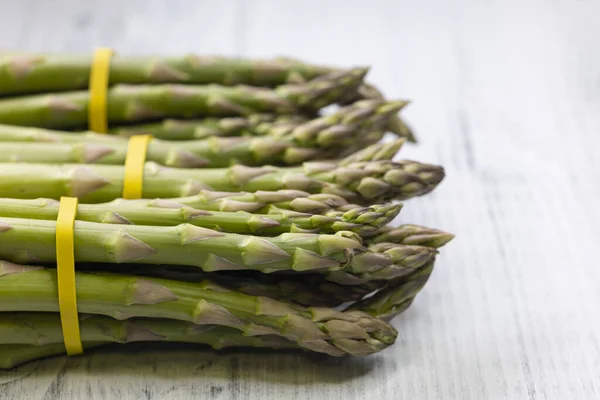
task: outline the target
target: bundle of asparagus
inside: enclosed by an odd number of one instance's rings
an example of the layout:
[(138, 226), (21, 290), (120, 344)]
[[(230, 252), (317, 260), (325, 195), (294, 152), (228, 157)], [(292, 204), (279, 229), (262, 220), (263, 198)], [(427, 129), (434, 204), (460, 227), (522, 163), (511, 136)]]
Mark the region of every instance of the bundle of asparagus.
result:
[[(109, 81), (110, 86), (136, 84), (161, 84), (170, 83), (192, 85), (251, 85), (257, 87), (276, 87), (288, 84), (300, 84), (337, 72), (336, 68), (313, 65), (289, 58), (279, 58), (268, 60), (253, 60), (211, 56), (199, 56), (191, 54), (180, 57), (125, 57), (116, 55), (111, 58)], [(92, 56), (39, 54), (19, 52), (0, 53), (0, 97), (4, 96), (40, 93), (48, 93), (86, 89), (88, 84), (92, 62)], [(373, 86), (361, 82), (341, 93), (337, 99), (343, 105), (364, 98), (383, 99), (381, 93)], [(412, 131), (400, 118), (393, 118), (389, 127), (391, 131), (411, 141), (415, 141)], [(219, 87), (214, 87), (210, 98), (214, 102), (218, 100)], [(139, 109), (140, 105), (144, 105), (141, 98), (131, 107)], [(31, 126), (29, 118), (25, 115), (25, 125)], [(50, 106), (46, 109), (50, 111), (55, 107)], [(60, 113), (61, 106), (56, 107)]]
[[(42, 357), (64, 353), (56, 272), (56, 222), (62, 195), (80, 198), (74, 228), (77, 302), (82, 343), (85, 349), (116, 343), (143, 341), (170, 341), (206, 344), (216, 349), (232, 346), (304, 350), (336, 356), (373, 354), (394, 343), (397, 333), (388, 320), (408, 308), (431, 274), (438, 251), (454, 237), (449, 233), (412, 224), (387, 226), (401, 213), (402, 201), (431, 192), (444, 178), (443, 167), (394, 158), (406, 139), (414, 140), (412, 133), (396, 115), (408, 102), (387, 100), (364, 80), (366, 68), (343, 70), (307, 64), (290, 59), (256, 60), (191, 56), (167, 58), (113, 56), (106, 108), (110, 133), (82, 132), (87, 123), (91, 57), (16, 53), (0, 54), (0, 204), (0, 369)], [(142, 199), (122, 200), (129, 136), (152, 133), (144, 169)], [(401, 137), (380, 143), (387, 130)], [(326, 114), (320, 109), (333, 104), (341, 106)]]

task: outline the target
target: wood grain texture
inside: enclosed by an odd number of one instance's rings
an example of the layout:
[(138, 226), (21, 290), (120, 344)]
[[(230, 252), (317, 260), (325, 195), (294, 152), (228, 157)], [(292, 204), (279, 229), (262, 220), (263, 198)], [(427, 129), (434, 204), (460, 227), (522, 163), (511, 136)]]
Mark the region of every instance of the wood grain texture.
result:
[(291, 55), (309, 60), (343, 65), (372, 64), (371, 78), (391, 97), (410, 98), (415, 102), (404, 113), (420, 135), (421, 145), (404, 149), (402, 157), (445, 164), (448, 178), (432, 196), (408, 202), (399, 220), (434, 226), (457, 233), (457, 239), (443, 251), (432, 279), (411, 309), (394, 322), (400, 333), (397, 345), (381, 354), (365, 359), (327, 360), (294, 353), (215, 352), (185, 347), (144, 346), (112, 347), (75, 358), (53, 358), (0, 373), (0, 399), (247, 399), (600, 399), (600, 273), (596, 251), (600, 237), (600, 24), (600, 2), (592, 0), (475, 0), (371, 1), (348, 0), (130, 1), (23, 0), (0, 3), (0, 47), (42, 50), (88, 51), (99, 45), (113, 46), (122, 53), (179, 53), (188, 51), (256, 56)]

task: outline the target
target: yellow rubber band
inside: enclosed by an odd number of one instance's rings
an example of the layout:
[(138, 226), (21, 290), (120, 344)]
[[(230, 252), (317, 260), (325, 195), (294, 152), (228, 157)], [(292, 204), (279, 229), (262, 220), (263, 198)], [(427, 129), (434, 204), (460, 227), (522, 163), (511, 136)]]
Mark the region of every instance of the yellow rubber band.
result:
[(59, 306), (64, 342), (66, 350), (68, 355), (74, 355), (83, 353), (83, 349), (80, 334), (76, 293), (74, 259), (74, 222), (77, 212), (78, 198), (62, 197), (60, 201), (58, 215), (56, 223), (56, 250)]
[(109, 80), (109, 70), (111, 58), (113, 50), (106, 48), (100, 48), (95, 51), (90, 73), (89, 90), (88, 119), (89, 129), (101, 133), (106, 133), (108, 129), (107, 116), (107, 92)]
[(138, 135), (132, 136), (129, 140), (127, 154), (125, 162), (125, 167), (123, 189), (123, 198), (128, 199), (138, 199), (142, 198), (143, 181), (144, 173), (144, 169), (148, 145), (152, 137), (151, 135)]

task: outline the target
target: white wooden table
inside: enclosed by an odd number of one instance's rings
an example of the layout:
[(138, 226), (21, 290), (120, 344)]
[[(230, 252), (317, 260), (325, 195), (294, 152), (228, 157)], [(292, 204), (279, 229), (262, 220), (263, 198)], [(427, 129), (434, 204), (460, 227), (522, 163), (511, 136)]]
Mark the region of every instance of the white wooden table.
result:
[(153, 350), (151, 346), (132, 346), (128, 354), (116, 349), (94, 352), (78, 358), (52, 358), (0, 373), (0, 399), (307, 399), (600, 399), (600, 267), (597, 260), (600, 232), (600, 2), (596, 0), (475, 0), (369, 1), (350, 0), (127, 1), (23, 0), (0, 2), (0, 47), (55, 51), (89, 51), (99, 45), (113, 46), (123, 53), (217, 53), (250, 56), (291, 55), (313, 61), (343, 65), (372, 64), (370, 80), (382, 86), (388, 96), (415, 100), (405, 114), (419, 135), (422, 145), (403, 149), (404, 157), (445, 164), (448, 178), (432, 196), (408, 202), (400, 220), (438, 227), (456, 233), (458, 238), (443, 251), (432, 280), (409, 311), (394, 321), (400, 333), (396, 346), (371, 358), (328, 361), (300, 354), (194, 351), (181, 347)]

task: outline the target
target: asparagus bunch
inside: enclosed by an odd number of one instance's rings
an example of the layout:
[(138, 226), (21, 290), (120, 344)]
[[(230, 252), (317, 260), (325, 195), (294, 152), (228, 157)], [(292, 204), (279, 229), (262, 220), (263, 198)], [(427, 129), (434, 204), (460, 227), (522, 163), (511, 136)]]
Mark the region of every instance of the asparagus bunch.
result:
[[(407, 160), (395, 162), (387, 161), (357, 162), (342, 166), (335, 162), (308, 162), (296, 167), (276, 167), (272, 166), (252, 167), (237, 165), (227, 168), (201, 170), (163, 167), (151, 162), (146, 162), (143, 184), (145, 198), (189, 196), (207, 189), (221, 191), (269, 191), (285, 189), (301, 190), (311, 193), (326, 193), (338, 195), (353, 203), (365, 205), (393, 200), (403, 200), (431, 192), (444, 177), (444, 171), (442, 167)], [(57, 199), (63, 196), (79, 197), (84, 202), (105, 202), (119, 198), (123, 190), (124, 168), (120, 166), (80, 164), (14, 164), (0, 163), (0, 197), (33, 198), (44, 197)]]
[[(250, 60), (194, 57), (152, 58), (114, 56), (111, 65), (107, 113), (112, 135), (76, 131), (87, 126), (90, 57), (0, 53), (0, 253), (0, 367), (10, 367), (30, 359), (64, 352), (56, 285), (56, 221), (60, 196), (80, 197), (74, 229), (77, 297), (82, 337), (85, 348), (140, 341), (199, 343), (218, 349), (233, 346), (307, 350), (336, 356), (373, 354), (394, 343), (397, 332), (385, 322), (409, 307), (430, 276), (440, 248), (454, 238), (450, 233), (416, 225), (387, 226), (399, 215), (404, 200), (430, 193), (444, 178), (444, 168), (414, 161), (393, 161), (405, 139), (380, 142), (387, 130), (414, 141), (410, 128), (395, 115), (407, 102), (385, 100), (378, 89), (364, 82), (365, 68), (346, 70), (311, 65), (292, 60)], [(144, 171), (142, 200), (120, 200), (129, 135), (152, 133)], [(323, 114), (321, 109), (334, 103), (343, 107)]]
[[(334, 68), (310, 64), (288, 58), (279, 58), (264, 60), (255, 60), (209, 56), (202, 57), (194, 54), (177, 57), (137, 57), (113, 55), (110, 66), (109, 85), (130, 84), (163, 84), (167, 83), (195, 85), (217, 84), (226, 86), (243, 84), (261, 87), (275, 87), (287, 84), (300, 84), (317, 78), (322, 79), (335, 72)], [(0, 96), (53, 92), (86, 89), (88, 85), (92, 61), (92, 54), (84, 55), (45, 54), (6, 52), (0, 54)], [(362, 99), (383, 99), (381, 92), (371, 85), (361, 84), (342, 94), (338, 101), (342, 104), (349, 104)], [(414, 135), (402, 120), (396, 117), (390, 121), (389, 130), (411, 141), (415, 141)]]
[[(244, 84), (256, 86), (275, 87), (283, 84), (302, 82), (332, 72), (334, 68), (304, 63), (290, 58), (281, 58), (257, 60), (208, 56), (188, 55), (171, 57), (126, 56), (115, 54), (111, 57), (109, 85), (124, 84), (156, 84), (169, 83), (192, 84), (214, 84), (229, 85)], [(46, 54), (15, 52), (2, 52), (0, 56), (0, 96), (87, 89), (93, 59), (92, 54), (81, 55), (61, 54)]]
[[(308, 308), (263, 297), (250, 296), (223, 288), (209, 281), (198, 283), (186, 283), (152, 278), (96, 273), (92, 274), (76, 273), (76, 282), (78, 293), (78, 310), (83, 313), (106, 315), (121, 321), (137, 317), (160, 318), (189, 322), (195, 325), (215, 325), (233, 328), (248, 336), (275, 335), (294, 342), (300, 347), (337, 356), (348, 354), (366, 355), (380, 350), (393, 343), (397, 332), (389, 325), (364, 313), (347, 315), (332, 309)], [(0, 277), (0, 310), (6, 312), (59, 312), (55, 271), (38, 267), (18, 265), (2, 262)]]
[[(156, 320), (153, 313), (150, 319), (143, 320), (147, 325), (138, 324), (140, 318), (134, 318), (131, 325), (124, 326), (107, 317), (100, 321), (86, 323), (87, 317), (82, 317), (83, 338), (86, 348), (109, 342), (126, 342), (142, 340), (161, 341), (183, 341), (193, 343), (204, 343), (218, 349), (228, 346), (244, 346), (276, 348), (302, 348), (303, 345), (294, 344), (293, 340), (279, 337), (271, 332), (261, 332), (260, 336), (248, 338), (247, 333), (239, 334), (233, 329), (217, 328), (216, 335), (207, 335), (197, 324), (187, 325), (187, 330), (172, 331), (168, 329), (178, 322), (168, 319)], [(0, 356), (0, 366), (8, 368), (31, 359), (64, 352), (64, 346), (58, 343), (47, 344), (53, 340), (47, 339), (53, 335), (55, 343), (59, 337), (56, 324), (50, 326), (46, 321), (57, 321), (58, 317), (51, 314), (43, 314), (47, 320), (37, 322), (36, 314), (27, 313), (22, 320), (19, 315), (15, 316), (17, 323), (12, 318), (5, 324), (0, 318), (0, 339), (4, 343), (31, 343), (37, 346), (11, 346)], [(383, 288), (373, 296), (353, 305), (344, 315), (350, 316), (354, 323), (357, 318), (362, 321), (364, 316), (363, 310), (376, 317), (389, 317), (407, 308), (416, 294), (422, 287), (430, 271), (433, 259), (419, 267), (413, 268), (414, 272), (389, 282), (385, 286), (372, 280), (371, 285), (355, 286), (337, 286), (338, 290), (351, 287), (353, 295), (352, 299), (356, 299), (360, 294)], [(222, 292), (228, 287), (236, 293), (244, 292), (253, 295), (265, 295), (267, 291), (270, 298), (279, 298), (280, 293), (294, 293), (297, 286), (285, 286), (291, 284), (285, 276), (280, 277), (278, 283), (257, 282), (247, 278), (245, 283), (240, 284), (239, 276), (234, 279), (214, 273), (210, 275), (212, 282), (208, 283), (204, 289)], [(21, 292), (22, 298), (16, 299), (11, 297), (22, 285), (12, 281), (8, 282), (3, 278), (11, 276), (16, 278), (24, 272), (48, 273), (53, 274), (52, 270), (44, 270), (37, 267), (20, 266), (3, 261), (0, 270), (0, 293), (9, 294), (3, 297), (4, 311), (16, 303), (19, 310), (28, 310), (28, 304), (36, 303), (34, 311), (39, 311), (37, 303), (30, 298), (25, 303), (23, 298), (29, 295)], [(163, 296), (172, 296), (152, 285), (148, 288), (129, 283), (127, 287), (132, 291), (152, 299), (153, 304), (170, 301), (174, 299), (157, 299)], [(85, 284), (80, 281), (82, 274), (78, 274), (78, 294), (92, 300), (88, 292), (82, 291), (81, 287), (96, 289), (109, 285), (123, 294), (111, 275), (96, 274), (84, 276), (86, 277), (103, 278), (108, 277), (109, 281), (105, 284)], [(15, 329), (26, 326), (30, 329), (40, 329), (37, 341), (30, 334), (22, 339), (4, 339), (3, 332), (8, 332), (9, 336), (21, 336)], [(308, 296), (299, 297), (310, 303), (314, 301), (315, 288), (324, 288), (326, 283), (312, 275), (306, 282), (311, 282)], [(35, 279), (27, 278), (27, 287), (36, 288), (35, 293), (39, 296), (38, 275)], [(108, 303), (115, 304), (115, 297), (109, 294), (104, 296), (104, 302), (99, 307), (103, 308)], [(138, 316), (121, 310), (121, 313), (112, 315), (122, 319)], [(421, 236), (428, 228), (412, 229), (414, 238)], [(145, 303), (137, 299), (133, 301), (128, 299), (129, 311), (136, 307), (138, 303)], [(167, 285), (161, 285), (169, 290), (171, 282), (181, 289), (183, 282), (167, 281)], [(102, 332), (108, 337), (96, 340), (99, 333), (96, 326), (103, 326)], [(320, 292), (331, 297), (331, 288), (334, 284), (328, 284), (328, 290)], [(195, 280), (180, 276), (176, 279), (189, 282)], [(56, 299), (56, 293), (44, 296), (47, 299)], [(125, 297), (133, 298), (137, 295), (126, 291)], [(93, 314), (103, 314), (104, 311), (91, 311)], [(407, 234), (403, 236), (407, 241), (412, 235)], [(157, 273), (155, 266), (148, 269)], [(44, 305), (41, 311), (50, 311)], [(40, 288), (46, 288), (51, 285), (43, 284)], [(344, 295), (342, 291), (337, 291), (338, 295)], [(107, 330), (107, 326), (111, 326), (115, 329)], [(321, 351), (311, 347), (311, 351)], [(198, 294), (197, 288), (194, 292), (194, 296)], [(180, 305), (178, 297), (175, 304)], [(9, 287), (15, 289), (11, 293)], [(232, 280), (237, 284), (231, 285)], [(302, 302), (297, 298), (296, 303)], [(275, 286), (279, 290), (272, 290)], [(57, 288), (51, 288), (54, 292)], [(101, 318), (97, 315), (93, 318)], [(307, 343), (303, 343), (306, 349)]]
[[(137, 341), (175, 341), (206, 344), (216, 349), (235, 346), (268, 348), (273, 349), (288, 349), (303, 348), (290, 340), (268, 333), (257, 336), (250, 336), (240, 333), (236, 329), (212, 325), (202, 326), (176, 320), (144, 318), (132, 318), (122, 321), (96, 314), (97, 315), (81, 315), (80, 323), (85, 350), (111, 342), (126, 343)], [(0, 317), (0, 343), (6, 343), (0, 346), (0, 368), (11, 368), (19, 364), (39, 358), (59, 354), (64, 354), (65, 350), (62, 342), (62, 334), (57, 313), (3, 313)], [(423, 286), (431, 272), (433, 261), (420, 269), (397, 280), (372, 296), (353, 305), (344, 314), (361, 318), (366, 312), (374, 316), (390, 319), (410, 306), (415, 296)], [(237, 283), (237, 290), (253, 295), (263, 295), (266, 287), (270, 297), (277, 298), (279, 293), (296, 293), (297, 281), (282, 280), (274, 285), (265, 282), (259, 283), (252, 279), (246, 279), (244, 284), (239, 284), (239, 277), (232, 279), (222, 275), (211, 274), (211, 279), (219, 278), (218, 285), (232, 288), (231, 283)], [(311, 276), (311, 284), (307, 292), (309, 296), (296, 299), (304, 299), (310, 303), (315, 301), (315, 287), (322, 287), (323, 283)], [(31, 268), (1, 262), (3, 274), (24, 272)], [(178, 280), (191, 281), (187, 271), (184, 279), (176, 274)], [(146, 272), (158, 273), (157, 268), (149, 268)], [(367, 291), (381, 288), (373, 284)], [(134, 272), (144, 274), (143, 267)], [(206, 277), (196, 276), (198, 282)]]
[[(298, 280), (268, 278), (267, 282), (264, 275), (258, 275), (240, 280), (239, 276), (229, 276), (222, 274), (199, 274), (195, 271), (160, 270), (155, 267), (135, 266), (134, 273), (144, 275), (169, 276), (180, 281), (202, 282), (209, 275), (212, 281), (223, 287), (256, 296), (267, 296), (271, 298), (281, 298), (290, 294), (299, 293), (293, 300), (298, 303), (305, 301), (307, 305), (313, 304), (317, 301), (334, 297), (332, 293), (343, 296), (348, 294), (347, 288), (353, 289), (351, 301), (371, 291), (381, 289), (375, 295), (354, 304), (343, 314), (361, 316), (366, 312), (377, 317), (390, 318), (408, 308), (428, 278), (433, 265), (433, 260), (412, 273), (400, 278), (385, 286), (372, 282), (370, 286), (337, 286), (327, 282), (314, 275), (306, 275), (303, 282), (311, 282), (308, 286), (298, 286)], [(169, 319), (133, 318), (122, 321), (96, 314), (80, 316), (80, 323), (85, 350), (112, 342), (125, 343), (136, 341), (180, 341), (206, 344), (216, 349), (235, 346), (268, 348), (273, 349), (289, 349), (302, 348), (292, 341), (273, 334), (254, 336), (245, 335), (233, 328), (212, 325), (204, 326)], [(2, 313), (0, 319), (0, 349), (0, 368), (11, 368), (24, 362), (65, 352), (57, 313)], [(404, 240), (418, 239), (435, 233), (439, 237), (443, 232), (412, 225), (409, 229), (401, 228)], [(4, 262), (0, 276), (5, 275), (24, 272), (37, 268), (18, 266)], [(444, 242), (432, 241), (441, 246)], [(215, 288), (214, 283), (208, 287)], [(446, 239), (452, 235), (446, 234)]]

